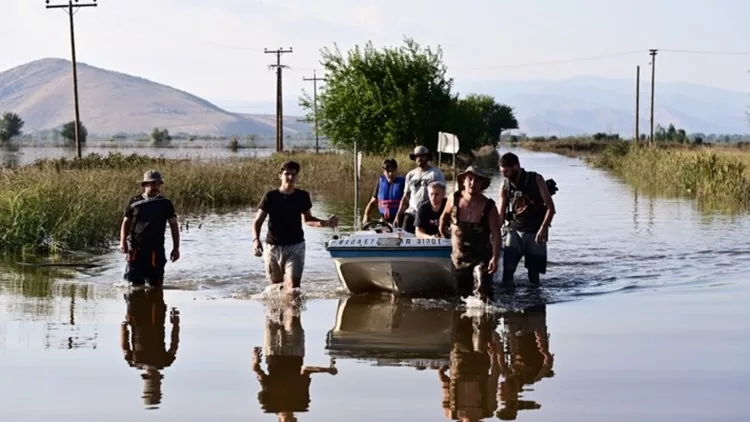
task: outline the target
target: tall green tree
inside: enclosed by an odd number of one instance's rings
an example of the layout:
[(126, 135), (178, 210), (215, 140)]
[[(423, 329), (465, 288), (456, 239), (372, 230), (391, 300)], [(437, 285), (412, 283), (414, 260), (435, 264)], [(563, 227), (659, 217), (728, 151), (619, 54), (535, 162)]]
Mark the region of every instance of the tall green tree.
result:
[(6, 142), (16, 136), (21, 134), (21, 131), (24, 125), (24, 122), (19, 115), (13, 112), (5, 112), (0, 119), (0, 142)]
[[(69, 142), (74, 143), (75, 141), (75, 124), (74, 120), (64, 124), (60, 133), (63, 138)], [(85, 143), (87, 138), (88, 132), (82, 121), (79, 121), (79, 139), (82, 145)]]
[(473, 149), (485, 145), (496, 145), (499, 141), (502, 130), (518, 129), (518, 123), (510, 106), (498, 104), (492, 96), (481, 94), (469, 94), (465, 98), (456, 100), (451, 118), (450, 131), (458, 136), (462, 149)]
[[(444, 130), (453, 108), (455, 99), (451, 93), (452, 79), (446, 77), (446, 68), (442, 62), (442, 49), (433, 52), (429, 47), (425, 49), (409, 38), (405, 38), (403, 47), (376, 50), (370, 41), (362, 49), (358, 45), (344, 56), (335, 45), (333, 49), (323, 48), (321, 62), (325, 70), (327, 81), (318, 96), (318, 119), (319, 131), (330, 138), (331, 143), (340, 147), (350, 147), (356, 141), (360, 150), (372, 152), (386, 151), (394, 148), (421, 144), (436, 148), (438, 132)], [(303, 93), (299, 104), (308, 111), (308, 118), (313, 119), (313, 101), (309, 94)]]

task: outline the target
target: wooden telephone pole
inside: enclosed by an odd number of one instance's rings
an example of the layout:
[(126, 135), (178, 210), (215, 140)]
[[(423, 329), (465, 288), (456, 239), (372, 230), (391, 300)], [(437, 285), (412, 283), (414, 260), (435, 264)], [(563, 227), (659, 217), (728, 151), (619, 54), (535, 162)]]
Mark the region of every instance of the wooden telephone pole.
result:
[(303, 77), (303, 81), (312, 81), (313, 83), (314, 95), (313, 93), (314, 101), (314, 127), (316, 146), (315, 150), (317, 155), (319, 151), (319, 146), (318, 123), (317, 100), (317, 81), (326, 81), (326, 78), (317, 78), (315, 70), (313, 70), (313, 77), (309, 78)]
[(281, 64), (281, 55), (285, 53), (293, 53), (291, 46), (287, 51), (281, 48), (277, 50), (272, 50), (264, 49), (265, 54), (276, 54), (277, 58), (277, 61), (275, 65), (270, 65), (271, 68), (276, 68), (277, 74), (277, 109), (276, 124), (277, 128), (276, 133), (276, 148), (277, 152), (283, 152), (283, 129), (282, 84), (282, 68), (288, 67)]
[(650, 134), (649, 145), (652, 146), (654, 141), (654, 100), (655, 78), (655, 60), (658, 49), (650, 49), (650, 54), (652, 58), (651, 63), (652, 72), (651, 79), (651, 94), (650, 117)]
[(67, 9), (66, 11), (69, 16), (70, 38), (71, 44), (74, 101), (75, 116), (74, 121), (75, 144), (78, 158), (81, 158), (81, 143), (79, 137), (80, 122), (79, 103), (78, 88), (76, 55), (75, 44), (74, 21), (74, 10), (83, 7), (97, 7), (96, 0), (93, 0), (93, 3), (81, 4), (76, 0), (74, 5), (73, 0), (68, 0), (68, 4), (50, 5), (50, 0), (46, 0), (46, 9)]
[(635, 142), (638, 143), (640, 142), (639, 126), (639, 122), (640, 88), (640, 67), (638, 64), (636, 75), (636, 102), (635, 107), (636, 105), (635, 112)]

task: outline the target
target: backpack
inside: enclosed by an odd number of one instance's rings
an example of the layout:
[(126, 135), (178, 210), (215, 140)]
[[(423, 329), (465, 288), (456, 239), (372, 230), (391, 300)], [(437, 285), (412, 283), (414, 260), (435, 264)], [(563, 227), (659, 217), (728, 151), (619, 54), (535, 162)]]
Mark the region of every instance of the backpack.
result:
[[(554, 196), (559, 189), (554, 179), (550, 178), (550, 179), (545, 180), (550, 196)], [(506, 214), (506, 220), (509, 221), (513, 219), (513, 213), (511, 208), (510, 200), (507, 205)], [(511, 192), (510, 183), (505, 183), (504, 189), (509, 199), (512, 193)], [(527, 173), (527, 177), (536, 177), (537, 173), (529, 171)], [(542, 205), (545, 210), (547, 208)]]

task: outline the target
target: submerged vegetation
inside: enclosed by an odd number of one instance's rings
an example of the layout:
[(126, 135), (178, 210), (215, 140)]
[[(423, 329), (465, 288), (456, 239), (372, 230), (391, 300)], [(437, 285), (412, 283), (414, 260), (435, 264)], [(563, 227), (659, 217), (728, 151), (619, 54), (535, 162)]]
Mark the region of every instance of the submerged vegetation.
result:
[(581, 157), (594, 166), (608, 170), (640, 189), (673, 197), (696, 198), (701, 208), (714, 211), (733, 212), (750, 210), (750, 150), (741, 145), (716, 147), (712, 145), (699, 143), (657, 142), (652, 146), (621, 140), (599, 140), (578, 138), (547, 141), (540, 140), (520, 142), (521, 147), (536, 151), (545, 151)]
[[(91, 154), (80, 159), (41, 160), (31, 165), (0, 171), (0, 251), (7, 253), (53, 253), (74, 250), (105, 248), (118, 239), (121, 217), (128, 198), (140, 192), (139, 183), (144, 172), (152, 168), (160, 170), (165, 178), (164, 194), (170, 198), (181, 216), (208, 211), (218, 211), (239, 207), (257, 205), (264, 191), (276, 187), (278, 170), (283, 160), (294, 159), (302, 165), (298, 186), (310, 191), (313, 196), (353, 196), (354, 165), (350, 154), (324, 153), (293, 153), (275, 154), (270, 157), (204, 161), (156, 158), (135, 154), (110, 153), (106, 156)], [(371, 194), (370, 181), (380, 175), (380, 167), (383, 157), (365, 156), (362, 164), (363, 196)], [(398, 154), (396, 158), (404, 172), (412, 166), (406, 154)]]

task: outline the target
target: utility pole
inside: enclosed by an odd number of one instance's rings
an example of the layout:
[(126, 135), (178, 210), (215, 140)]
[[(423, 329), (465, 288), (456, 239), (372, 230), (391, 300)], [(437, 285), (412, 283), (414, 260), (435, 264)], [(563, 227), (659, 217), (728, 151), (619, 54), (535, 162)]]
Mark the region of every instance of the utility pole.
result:
[(636, 83), (636, 102), (635, 107), (636, 105), (635, 112), (635, 143), (639, 143), (640, 139), (639, 130), (639, 121), (640, 87), (640, 67), (638, 64), (637, 68)]
[(80, 120), (78, 90), (77, 72), (74, 27), (74, 8), (77, 9), (81, 7), (97, 7), (96, 0), (93, 0), (93, 3), (80, 4), (78, 0), (75, 0), (75, 5), (73, 0), (68, 0), (68, 4), (50, 5), (50, 0), (46, 0), (46, 9), (66, 9), (69, 16), (70, 35), (72, 58), (73, 87), (74, 95), (74, 101), (75, 117), (74, 122), (75, 144), (78, 158), (81, 158), (81, 145), (79, 137)]
[(326, 81), (326, 78), (317, 78), (315, 70), (313, 70), (313, 77), (309, 78), (303, 77), (303, 81), (313, 81), (314, 92), (313, 96), (314, 98), (314, 127), (316, 146), (315, 151), (316, 149), (316, 155), (319, 151), (319, 146), (318, 123), (317, 100), (317, 81)]
[(655, 60), (657, 52), (657, 49), (650, 49), (652, 73), (651, 78), (651, 95), (650, 118), (650, 134), (649, 145), (652, 146), (654, 141), (654, 100), (655, 78)]
[(293, 53), (291, 46), (287, 51), (281, 48), (277, 50), (272, 50), (264, 49), (265, 54), (276, 54), (277, 58), (277, 61), (275, 65), (270, 65), (271, 68), (276, 68), (277, 72), (277, 114), (276, 123), (277, 127), (276, 134), (276, 146), (277, 152), (283, 152), (283, 118), (282, 95), (282, 68), (287, 67), (287, 66), (281, 64), (281, 55), (285, 53)]

